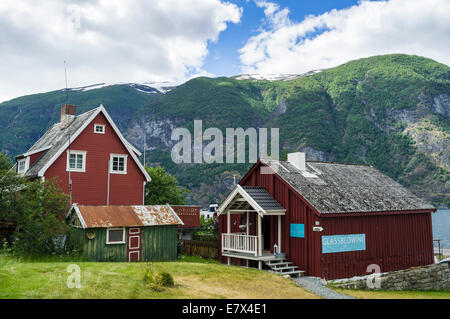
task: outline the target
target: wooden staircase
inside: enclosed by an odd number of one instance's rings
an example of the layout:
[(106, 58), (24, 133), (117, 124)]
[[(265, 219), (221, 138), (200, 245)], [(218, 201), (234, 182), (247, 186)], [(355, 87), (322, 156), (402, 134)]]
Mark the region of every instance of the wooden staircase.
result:
[(283, 258), (277, 258), (266, 261), (265, 260), (265, 265), (266, 265), (272, 270), (268, 270), (270, 271), (280, 275), (287, 275), (291, 277), (294, 276), (303, 276), (305, 272), (297, 269), (298, 267), (293, 265), (287, 259)]

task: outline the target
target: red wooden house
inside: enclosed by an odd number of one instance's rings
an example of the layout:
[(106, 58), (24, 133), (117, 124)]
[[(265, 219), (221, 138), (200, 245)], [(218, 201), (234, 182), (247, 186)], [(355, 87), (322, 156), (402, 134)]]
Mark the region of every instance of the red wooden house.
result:
[(66, 104), (61, 107), (61, 122), (55, 124), (25, 153), (16, 157), (16, 171), (24, 176), (46, 180), (56, 178), (57, 182), (61, 189), (70, 195), (72, 203), (77, 203), (81, 205), (144, 205), (144, 186), (151, 179), (137, 158), (142, 154), (125, 139), (105, 109), (102, 105), (94, 109), (76, 116), (76, 106)]
[(286, 161), (260, 159), (249, 171), (218, 208), (219, 222), (219, 259), (230, 264), (242, 265), (257, 264), (261, 269), (263, 262), (274, 271), (293, 275), (301, 273), (328, 279), (342, 278), (368, 274), (368, 265), (378, 265), (381, 272), (404, 269), (433, 263), (432, 222), (431, 215), (436, 209), (410, 192), (392, 179), (370, 166), (315, 162), (305, 162), (305, 153), (291, 153)]

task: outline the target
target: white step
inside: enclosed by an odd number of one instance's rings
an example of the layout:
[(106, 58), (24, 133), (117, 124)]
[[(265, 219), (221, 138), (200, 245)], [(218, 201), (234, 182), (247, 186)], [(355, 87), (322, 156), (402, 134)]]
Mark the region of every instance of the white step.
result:
[(286, 260), (288, 259), (282, 258), (278, 259), (272, 259), (268, 261), (264, 262), (268, 265), (270, 265), (286, 262), (290, 262)]
[(273, 264), (269, 265), (270, 267), (275, 268), (285, 266), (292, 264), (292, 262), (285, 262), (281, 263)]
[(287, 275), (294, 276), (292, 275), (303, 276), (305, 272), (306, 271), (295, 270), (294, 271), (288, 272), (282, 272), (277, 274), (283, 275)]
[(303, 276), (305, 272), (306, 271), (295, 270), (288, 272), (277, 272), (270, 270), (268, 271), (278, 275), (295, 276)]
[(288, 266), (286, 267), (272, 268), (274, 271), (280, 271), (280, 269), (282, 273), (283, 271), (284, 270), (290, 269), (294, 270), (294, 269), (299, 267), (295, 266)]

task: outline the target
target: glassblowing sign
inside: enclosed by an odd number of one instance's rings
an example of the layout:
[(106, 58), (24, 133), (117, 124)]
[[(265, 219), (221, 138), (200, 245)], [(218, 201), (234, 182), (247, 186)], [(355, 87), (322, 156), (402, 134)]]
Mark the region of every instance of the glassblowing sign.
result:
[(342, 235), (322, 236), (322, 253), (348, 252), (351, 251), (362, 251), (366, 249), (365, 234), (350, 234), (348, 235)]

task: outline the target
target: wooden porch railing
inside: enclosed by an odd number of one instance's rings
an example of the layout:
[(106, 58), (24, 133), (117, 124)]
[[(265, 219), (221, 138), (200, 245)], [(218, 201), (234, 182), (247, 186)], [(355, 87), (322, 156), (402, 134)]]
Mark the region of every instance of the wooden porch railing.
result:
[(222, 233), (222, 251), (226, 251), (241, 252), (253, 254), (256, 256), (258, 255), (258, 236), (254, 236), (250, 235), (235, 233)]

